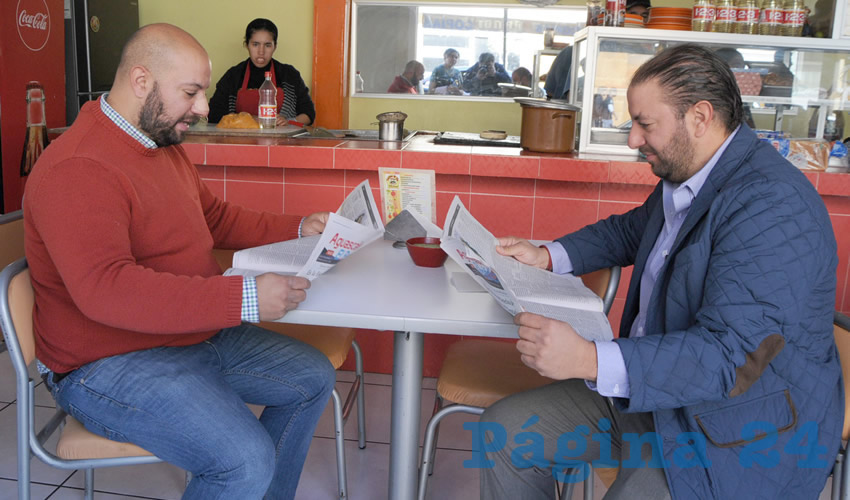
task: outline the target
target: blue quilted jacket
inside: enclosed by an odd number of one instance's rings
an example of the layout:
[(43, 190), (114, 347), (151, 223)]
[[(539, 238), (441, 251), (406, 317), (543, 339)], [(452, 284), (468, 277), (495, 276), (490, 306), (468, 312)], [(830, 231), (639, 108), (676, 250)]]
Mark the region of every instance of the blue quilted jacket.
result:
[(674, 498), (816, 499), (824, 485), (839, 446), (843, 423), (844, 393), (832, 324), (836, 286), (837, 248), (831, 224), (822, 200), (806, 177), (743, 124), (696, 197), (652, 293), (644, 338), (627, 338), (638, 309), (640, 277), (663, 222), (661, 182), (643, 205), (622, 215), (614, 216), (559, 239), (568, 252), (578, 275), (612, 265), (635, 265), (617, 342), (623, 354), (630, 384), (630, 398), (614, 400), (623, 412), (653, 412), (658, 447), (662, 452), (667, 481)]

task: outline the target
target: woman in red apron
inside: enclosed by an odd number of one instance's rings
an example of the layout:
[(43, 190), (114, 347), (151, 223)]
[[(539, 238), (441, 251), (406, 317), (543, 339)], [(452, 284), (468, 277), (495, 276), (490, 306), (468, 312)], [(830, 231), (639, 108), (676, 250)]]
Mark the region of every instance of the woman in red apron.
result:
[(260, 18), (251, 22), (246, 29), (245, 44), (249, 54), (248, 59), (230, 68), (221, 78), (216, 86), (216, 90), (210, 102), (209, 122), (217, 123), (225, 113), (246, 112), (256, 116), (258, 112), (259, 98), (258, 88), (264, 80), (265, 71), (271, 72), (271, 78), (277, 89), (278, 126), (292, 121), (304, 124), (312, 124), (315, 118), (315, 108), (309, 94), (309, 90), (304, 83), (298, 71), (290, 65), (281, 63), (272, 57), (276, 49), (278, 31), (276, 25), (269, 20)]

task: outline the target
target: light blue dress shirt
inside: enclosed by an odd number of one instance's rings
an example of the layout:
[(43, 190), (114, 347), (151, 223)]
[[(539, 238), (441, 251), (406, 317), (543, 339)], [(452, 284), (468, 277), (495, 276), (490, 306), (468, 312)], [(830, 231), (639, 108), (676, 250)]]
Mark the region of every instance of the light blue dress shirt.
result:
[[(693, 202), (711, 171), (738, 131), (739, 126), (724, 142), (707, 163), (695, 174), (683, 183), (678, 184), (662, 180), (662, 197), (664, 217), (664, 224), (648, 257), (647, 264), (641, 277), (639, 296), (639, 312), (632, 325), (630, 332), (630, 339), (646, 335), (644, 330), (648, 305), (655, 283)], [(620, 348), (615, 341), (596, 341), (597, 361), (597, 379), (595, 383), (588, 382), (589, 386), (603, 396), (627, 398), (630, 393), (628, 375)], [(545, 244), (552, 258), (553, 272), (564, 274), (572, 272), (573, 268), (570, 258), (563, 246), (558, 241)]]

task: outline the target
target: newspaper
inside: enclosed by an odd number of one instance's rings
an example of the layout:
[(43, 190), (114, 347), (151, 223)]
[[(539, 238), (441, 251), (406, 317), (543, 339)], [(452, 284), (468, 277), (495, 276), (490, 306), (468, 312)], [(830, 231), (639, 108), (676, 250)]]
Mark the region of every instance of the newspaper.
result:
[(293, 274), (312, 280), (330, 269), (337, 263), (366, 245), (382, 237), (384, 232), (384, 227), (375, 203), (368, 180), (356, 187), (346, 198), (337, 211), (329, 214), (329, 218), (321, 234), (240, 250), (235, 253), (233, 259), (233, 268), (226, 270), (225, 275), (255, 276), (267, 272), (286, 274)]
[(610, 340), (613, 336), (609, 322), (603, 311), (603, 300), (589, 290), (578, 277), (571, 275), (560, 275), (520, 263), (515, 259), (498, 254), (495, 249), (499, 241), (469, 213), (457, 196), (448, 211), (441, 239), (441, 248), (468, 273), (507, 311), (513, 315), (526, 311), (569, 323), (581, 336), (589, 340)]

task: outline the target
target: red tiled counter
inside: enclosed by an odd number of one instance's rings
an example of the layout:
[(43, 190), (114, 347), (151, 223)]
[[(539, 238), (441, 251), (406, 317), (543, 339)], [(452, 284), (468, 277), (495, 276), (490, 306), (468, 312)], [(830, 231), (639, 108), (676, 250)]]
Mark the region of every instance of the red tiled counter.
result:
[[(514, 235), (532, 239), (550, 240), (594, 222), (638, 206), (651, 192), (657, 181), (648, 164), (628, 157), (607, 157), (602, 155), (552, 154), (533, 153), (514, 148), (444, 145), (433, 145), (431, 136), (416, 137), (407, 144), (348, 140), (189, 136), (183, 145), (205, 181), (215, 192), (226, 200), (256, 209), (299, 214), (335, 210), (349, 191), (364, 179), (369, 179), (378, 202), (378, 167), (429, 169), (436, 171), (437, 221), (442, 221), (454, 196), (459, 196), (472, 214), (497, 235)], [(824, 200), (832, 221), (839, 248), (836, 303), (841, 312), (850, 312), (850, 174), (805, 172)], [(392, 338), (389, 332), (358, 332), (357, 339), (363, 348), (367, 371), (389, 373), (392, 367)], [(425, 376), (436, 376), (447, 346), (461, 337), (429, 335), (425, 337), (426, 353), (424, 370)], [(624, 270), (610, 318), (615, 333), (620, 323), (631, 268)]]

